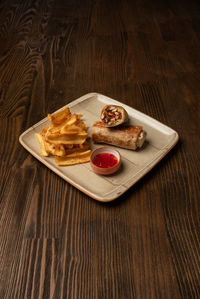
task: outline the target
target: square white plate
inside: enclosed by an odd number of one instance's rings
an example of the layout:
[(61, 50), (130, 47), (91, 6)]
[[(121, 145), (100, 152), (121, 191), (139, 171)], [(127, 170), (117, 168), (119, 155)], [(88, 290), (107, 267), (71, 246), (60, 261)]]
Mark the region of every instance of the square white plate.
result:
[[(128, 106), (101, 94), (95, 93), (89, 93), (75, 100), (67, 105), (72, 113), (79, 113), (83, 114), (83, 119), (89, 128), (88, 133), (90, 137), (91, 132), (91, 128), (94, 122), (100, 120), (100, 112), (105, 105), (110, 104), (120, 105), (125, 108), (129, 115), (130, 123), (134, 125), (141, 125), (147, 133), (146, 141), (142, 148), (136, 151), (119, 148), (118, 149), (122, 157), (122, 164), (120, 170), (113, 175), (105, 176), (98, 175), (91, 170), (90, 163), (79, 164), (65, 167), (57, 166), (54, 161), (54, 157), (43, 157), (40, 153), (40, 148), (34, 134), (40, 132), (43, 127), (49, 124), (48, 117), (45, 118), (27, 130), (20, 136), (19, 140), (23, 147), (41, 162), (65, 180), (77, 188), (91, 197), (99, 201), (108, 202), (113, 200), (120, 196), (132, 186), (158, 163), (172, 148), (178, 141), (179, 138), (177, 132), (163, 124), (152, 118)], [(91, 143), (92, 150), (103, 145)]]

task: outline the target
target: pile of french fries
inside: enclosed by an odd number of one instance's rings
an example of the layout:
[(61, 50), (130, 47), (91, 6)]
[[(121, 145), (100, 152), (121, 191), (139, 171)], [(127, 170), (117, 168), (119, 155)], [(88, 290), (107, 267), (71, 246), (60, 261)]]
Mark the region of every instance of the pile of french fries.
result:
[(62, 166), (71, 165), (88, 162), (90, 159), (91, 150), (89, 149), (88, 134), (87, 132), (88, 128), (82, 120), (81, 121), (82, 114), (72, 114), (69, 108), (67, 107), (54, 114), (48, 114), (48, 118), (50, 122), (50, 125), (43, 128), (41, 133), (36, 133), (35, 135), (40, 145), (41, 155), (46, 157), (51, 155), (55, 156), (55, 160), (56, 164)]

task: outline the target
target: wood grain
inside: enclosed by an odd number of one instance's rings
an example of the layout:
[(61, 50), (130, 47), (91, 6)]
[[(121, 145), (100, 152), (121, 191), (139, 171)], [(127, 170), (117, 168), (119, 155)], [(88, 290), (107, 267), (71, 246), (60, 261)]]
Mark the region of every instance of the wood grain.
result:
[[(0, 133), (1, 140), (0, 155), (0, 298), (55, 298), (107, 298), (125, 299), (130, 298), (200, 298), (200, 194), (199, 190), (200, 174), (200, 141), (199, 137), (200, 113), (200, 74), (200, 3), (194, 0), (173, 1), (143, 0), (133, 1), (45, 0), (4, 1), (0, 3)], [(104, 204), (96, 202), (57, 176), (36, 160), (19, 144), (18, 139), (21, 133), (50, 113), (84, 94), (96, 91), (116, 99), (155, 118), (176, 130), (180, 136), (179, 143), (152, 171), (115, 202)]]

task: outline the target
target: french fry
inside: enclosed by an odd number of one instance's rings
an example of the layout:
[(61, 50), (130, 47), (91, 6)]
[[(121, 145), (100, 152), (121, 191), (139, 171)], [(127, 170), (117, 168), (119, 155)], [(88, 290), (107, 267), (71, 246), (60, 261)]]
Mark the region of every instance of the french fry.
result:
[(82, 114), (71, 114), (70, 109), (67, 107), (54, 114), (48, 114), (48, 118), (51, 124), (43, 128), (40, 134), (36, 133), (35, 135), (40, 145), (41, 155), (45, 156), (54, 155), (57, 165), (71, 165), (88, 162), (90, 158), (90, 152), (89, 148), (90, 146), (87, 140), (88, 136), (87, 132), (88, 128), (82, 120), (81, 121)]
[(45, 136), (45, 135), (47, 132), (49, 128), (49, 126), (46, 126), (42, 128), (42, 130), (41, 134)]
[(69, 108), (67, 107), (58, 112), (53, 114), (48, 114), (48, 118), (51, 123), (51, 124), (56, 125), (58, 125), (63, 122), (63, 120), (67, 119), (65, 118), (69, 116), (70, 112)]
[(82, 116), (82, 114), (71, 114), (71, 115), (67, 120), (65, 123), (65, 125), (69, 125), (68, 126), (78, 123), (77, 122)]
[(89, 127), (88, 128), (82, 120), (79, 120), (76, 125), (86, 131), (87, 131)]
[(66, 146), (67, 145), (64, 145), (65, 147), (66, 155), (71, 154), (75, 152), (79, 152), (88, 150), (90, 146), (88, 142), (86, 140), (86, 142), (80, 145), (73, 145), (71, 148), (67, 147)]
[(66, 134), (46, 134), (46, 138), (45, 136), (46, 141), (47, 141), (54, 144), (81, 144), (85, 142), (88, 136), (86, 132), (82, 132), (75, 134), (72, 132), (70, 132)]
[[(63, 129), (66, 128), (68, 128), (76, 124), (78, 124), (78, 127), (81, 128), (81, 126), (79, 125), (81, 114), (79, 115), (73, 114), (69, 114), (64, 121), (60, 123), (57, 125), (54, 124), (48, 128), (48, 132), (53, 134), (56, 133), (61, 132), (59, 133), (64, 133)], [(82, 127), (84, 128), (83, 125)]]
[(48, 153), (55, 156), (65, 156), (66, 154), (66, 150), (64, 146), (65, 145), (59, 144), (61, 145), (54, 144), (47, 142), (45, 142), (45, 146), (47, 153)]
[(38, 141), (40, 146), (41, 154), (44, 156), (49, 156), (49, 154), (46, 150), (44, 137), (39, 133), (35, 133), (35, 137), (36, 137)]
[(82, 131), (83, 133), (84, 131), (84, 129), (77, 125), (73, 124), (74, 125), (66, 125), (61, 128), (60, 133), (63, 134), (67, 134), (68, 132), (79, 133)]
[(87, 151), (73, 153), (65, 156), (63, 157), (56, 157), (55, 160), (57, 164), (57, 165), (61, 166), (72, 165), (76, 164), (85, 163), (89, 161), (90, 159), (91, 150), (87, 150)]

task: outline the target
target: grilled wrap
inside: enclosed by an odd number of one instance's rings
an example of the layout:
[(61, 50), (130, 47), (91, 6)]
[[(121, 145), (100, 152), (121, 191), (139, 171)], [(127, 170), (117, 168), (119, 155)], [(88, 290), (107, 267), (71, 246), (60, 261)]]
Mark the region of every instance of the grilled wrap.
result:
[(126, 111), (122, 106), (112, 105), (107, 105), (102, 109), (100, 117), (101, 117), (102, 122), (105, 124), (106, 127), (114, 127), (119, 125), (128, 121), (128, 115)]
[(92, 129), (92, 140), (97, 143), (104, 143), (113, 145), (124, 148), (135, 150), (138, 148), (142, 147), (146, 137), (146, 133), (141, 126), (126, 125), (122, 125), (115, 127), (109, 128), (102, 122), (97, 122), (93, 124)]

